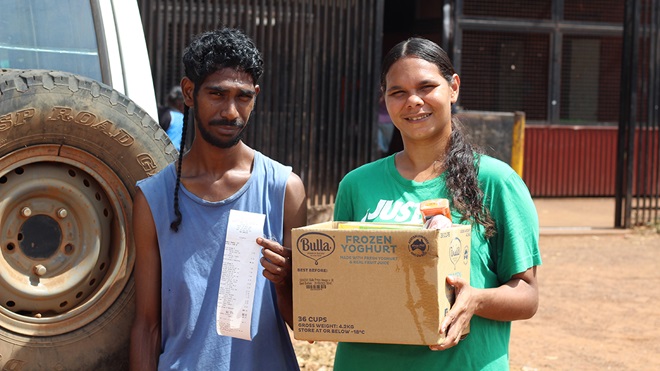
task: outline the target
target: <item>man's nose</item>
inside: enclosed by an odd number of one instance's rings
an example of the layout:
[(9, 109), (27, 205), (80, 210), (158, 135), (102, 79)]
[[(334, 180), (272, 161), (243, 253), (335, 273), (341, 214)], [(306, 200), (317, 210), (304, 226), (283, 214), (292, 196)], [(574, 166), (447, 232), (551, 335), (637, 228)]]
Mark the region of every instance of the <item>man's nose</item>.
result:
[(230, 121), (235, 119), (239, 117), (239, 112), (238, 112), (236, 103), (232, 100), (231, 100), (227, 102), (227, 103), (223, 108), (221, 112), (221, 116), (225, 119), (229, 120)]

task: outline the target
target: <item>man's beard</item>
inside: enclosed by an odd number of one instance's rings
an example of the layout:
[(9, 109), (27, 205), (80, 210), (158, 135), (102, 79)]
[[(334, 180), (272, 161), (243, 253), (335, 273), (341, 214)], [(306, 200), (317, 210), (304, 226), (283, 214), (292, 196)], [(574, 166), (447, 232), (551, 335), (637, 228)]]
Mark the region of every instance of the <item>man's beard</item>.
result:
[(231, 120), (233, 121), (223, 119), (219, 120), (212, 120), (207, 123), (208, 127), (219, 126), (227, 126), (240, 128), (240, 131), (234, 137), (227, 141), (225, 141), (213, 135), (205, 126), (200, 124), (199, 116), (196, 113), (195, 116), (202, 139), (213, 146), (224, 149), (233, 147), (243, 139), (244, 131), (247, 124), (240, 119)]

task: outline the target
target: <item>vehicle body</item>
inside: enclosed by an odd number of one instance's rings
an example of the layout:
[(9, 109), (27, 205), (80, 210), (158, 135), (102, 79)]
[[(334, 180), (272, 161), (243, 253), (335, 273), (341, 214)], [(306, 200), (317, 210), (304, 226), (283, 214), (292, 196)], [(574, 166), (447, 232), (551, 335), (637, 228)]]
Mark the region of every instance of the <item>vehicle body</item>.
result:
[(6, 16), (0, 19), (0, 68), (25, 69), (42, 69), (64, 71), (88, 77), (105, 84), (127, 96), (153, 117), (157, 117), (157, 108), (149, 59), (137, 2), (133, 0), (67, 0), (63, 1), (23, 0), (0, 0), (0, 8)]
[(129, 337), (134, 310), (134, 292), (132, 274), (135, 255), (130, 220), (136, 181), (157, 172), (175, 159), (177, 152), (153, 118), (157, 111), (148, 57), (137, 4), (134, 0), (0, 0), (0, 8), (5, 16), (0, 19), (0, 368), (4, 370), (42, 370), (46, 369), (119, 370), (127, 368)]

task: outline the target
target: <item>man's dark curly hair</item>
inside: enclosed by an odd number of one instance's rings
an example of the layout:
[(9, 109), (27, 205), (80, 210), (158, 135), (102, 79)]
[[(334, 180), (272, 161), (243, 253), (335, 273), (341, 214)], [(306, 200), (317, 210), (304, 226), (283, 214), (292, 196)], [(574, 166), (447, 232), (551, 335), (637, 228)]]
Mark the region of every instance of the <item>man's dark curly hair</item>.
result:
[(255, 86), (263, 72), (263, 60), (261, 54), (252, 40), (244, 34), (241, 30), (229, 28), (224, 28), (202, 33), (196, 36), (185, 49), (182, 59), (186, 76), (195, 84), (196, 90), (209, 75), (223, 68), (231, 68), (250, 74)]
[[(485, 227), (485, 237), (492, 237), (496, 231), (495, 222), (492, 218), (488, 209), (484, 207), (484, 194), (478, 184), (478, 167), (480, 156), (475, 150), (472, 145), (463, 134), (460, 121), (452, 116), (452, 130), (448, 150), (444, 157), (443, 165), (446, 170), (446, 185), (450, 192), (452, 205), (463, 215), (462, 220), (471, 220)], [(403, 58), (408, 57), (419, 58), (436, 65), (445, 79), (451, 83), (455, 70), (446, 52), (434, 42), (421, 38), (410, 38), (394, 46), (384, 58), (381, 72), (381, 87), (385, 92), (386, 86), (386, 75), (394, 63)]]
[[(195, 87), (193, 94), (196, 95), (200, 87), (209, 75), (224, 68), (231, 68), (249, 74), (252, 78), (254, 86), (256, 85), (263, 72), (263, 59), (254, 42), (240, 30), (229, 28), (223, 28), (203, 33), (196, 36), (185, 49), (182, 59), (184, 66), (185, 76), (193, 82)], [(176, 233), (182, 221), (182, 215), (179, 209), (179, 197), (181, 169), (189, 117), (189, 108), (186, 104), (184, 111), (182, 134), (177, 171), (177, 177), (174, 195), (174, 208), (175, 218), (170, 227)]]

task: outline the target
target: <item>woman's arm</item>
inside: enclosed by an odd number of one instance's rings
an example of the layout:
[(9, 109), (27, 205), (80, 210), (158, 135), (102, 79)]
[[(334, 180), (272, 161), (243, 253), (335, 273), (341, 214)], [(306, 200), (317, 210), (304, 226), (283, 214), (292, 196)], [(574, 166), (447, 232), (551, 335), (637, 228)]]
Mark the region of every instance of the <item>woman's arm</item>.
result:
[(450, 348), (458, 344), (463, 329), (469, 322), (474, 314), (491, 320), (504, 321), (511, 321), (531, 318), (536, 312), (538, 305), (537, 267), (535, 266), (523, 272), (515, 275), (507, 282), (499, 287), (486, 289), (477, 289), (472, 287), (462, 278), (451, 276), (447, 277), (447, 283), (456, 289), (456, 300), (452, 308), (443, 321), (441, 327), (441, 332), (447, 334), (443, 344), (430, 346), (431, 350), (442, 350)]

